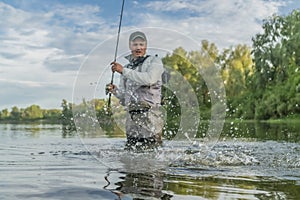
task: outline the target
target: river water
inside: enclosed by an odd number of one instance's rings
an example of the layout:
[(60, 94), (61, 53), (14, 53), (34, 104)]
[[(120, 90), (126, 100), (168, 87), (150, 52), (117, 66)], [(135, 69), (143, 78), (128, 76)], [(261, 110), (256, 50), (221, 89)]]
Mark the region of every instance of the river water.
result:
[(125, 138), (115, 137), (107, 138), (85, 135), (85, 137), (62, 133), (61, 125), (45, 124), (0, 124), (0, 199), (6, 200), (21, 199), (48, 199), (81, 200), (98, 199), (102, 200), (111, 199), (170, 199), (174, 200), (215, 199), (300, 199), (300, 132), (298, 122), (291, 125), (283, 124), (265, 124), (244, 123), (240, 124), (229, 124), (224, 129), (225, 134), (214, 147), (201, 143), (191, 144), (186, 141), (165, 141), (163, 146), (156, 150), (140, 153), (123, 151)]

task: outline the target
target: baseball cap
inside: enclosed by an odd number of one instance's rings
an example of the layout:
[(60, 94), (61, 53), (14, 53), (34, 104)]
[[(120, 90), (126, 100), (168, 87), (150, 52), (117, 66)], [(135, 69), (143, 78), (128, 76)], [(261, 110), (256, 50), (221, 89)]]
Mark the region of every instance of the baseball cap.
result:
[(129, 38), (129, 41), (132, 41), (136, 39), (136, 38), (140, 38), (145, 41), (147, 41), (147, 39), (144, 33), (139, 31), (138, 31), (131, 33), (131, 34)]

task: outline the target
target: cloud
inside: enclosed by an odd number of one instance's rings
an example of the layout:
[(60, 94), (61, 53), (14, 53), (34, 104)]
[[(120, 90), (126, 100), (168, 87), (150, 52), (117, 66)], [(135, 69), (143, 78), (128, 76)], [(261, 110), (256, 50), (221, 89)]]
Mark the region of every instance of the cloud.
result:
[(167, 1), (152, 1), (150, 2), (145, 6), (156, 11), (174, 11), (184, 10), (195, 11), (199, 10), (199, 6), (201, 6), (202, 1), (186, 1), (180, 0), (182, 1), (174, 0), (171, 0)]
[(151, 10), (162, 12), (172, 12), (185, 11), (185, 15), (193, 15), (197, 12), (197, 16), (203, 16), (203, 13), (210, 16), (217, 16), (215, 17), (224, 16), (228, 16), (239, 15), (242, 13), (246, 13), (250, 12), (250, 13), (254, 10), (257, 12), (253, 15), (259, 18), (268, 16), (274, 12), (277, 12), (279, 7), (286, 5), (286, 2), (281, 0), (208, 0), (191, 0), (187, 1), (179, 0), (168, 0), (166, 1), (152, 1), (146, 4), (146, 7)]
[(0, 109), (9, 108), (16, 106), (23, 108), (35, 104), (42, 105), (43, 108), (59, 108), (60, 106), (61, 100), (65, 98), (70, 99), (71, 95), (70, 88), (65, 84), (53, 82), (45, 82), (27, 81), (7, 79), (0, 79), (1, 94), (0, 103)]
[[(67, 98), (71, 101), (73, 83), (77, 72), (85, 56), (97, 43), (101, 37), (105, 38), (106, 32), (97, 35), (97, 30), (91, 30), (97, 20), (93, 13), (99, 12), (97, 8), (91, 6), (71, 7), (64, 9), (63, 5), (57, 5), (57, 7), (44, 12), (31, 12), (16, 8), (7, 4), (0, 2), (0, 36), (1, 40), (0, 51), (0, 57), (1, 73), (0, 77), (1, 95), (1, 101), (0, 106), (3, 108), (12, 106), (9, 105), (29, 105), (35, 102), (40, 102), (42, 106), (51, 107), (59, 102), (63, 98)], [(79, 17), (74, 14), (79, 12)], [(98, 18), (101, 24), (101, 19)]]
[(21, 87), (28, 88), (38, 88), (51, 86), (51, 87), (55, 86), (59, 86), (59, 87), (63, 86), (63, 84), (55, 82), (53, 83), (46, 81), (48, 82), (42, 82), (30, 81), (16, 80), (10, 79), (6, 79), (0, 78), (0, 83), (3, 82), (1, 83), (9, 84)]
[(53, 72), (66, 71), (76, 71), (78, 70), (80, 66), (79, 63), (82, 63), (83, 59), (84, 61), (85, 56), (84, 54), (70, 55), (66, 55), (65, 52), (60, 49), (54, 49), (53, 52), (46, 57), (43, 64), (51, 71)]
[[(3, 3), (0, 3), (1, 17), (0, 28), (1, 38), (4, 45), (0, 50), (3, 59), (8, 59), (8, 60), (22, 57), (22, 64), (25, 64), (24, 59), (28, 58), (26, 62), (31, 63), (36, 60), (40, 63), (44, 63), (49, 64), (49, 62), (55, 60), (58, 65), (65, 65), (68, 57), (71, 65), (75, 64), (74, 58), (78, 58), (87, 53), (102, 39), (105, 39), (110, 33), (109, 28), (97, 14), (99, 12), (99, 8), (91, 5), (81, 6), (72, 6), (66, 7), (59, 4), (47, 12), (36, 12), (32, 13), (26, 12)], [(61, 62), (57, 58), (59, 53), (65, 57)], [(78, 68), (83, 59), (77, 59)], [(72, 70), (77, 70), (74, 66)], [(2, 59), (0, 62), (5, 63)]]
[(43, 108), (59, 108), (62, 99), (71, 99), (71, 94), (69, 85), (67, 83), (57, 82), (51, 82), (47, 81), (43, 82), (33, 81), (28, 81), (16, 79), (15, 80), (11, 79), (0, 79), (1, 94), (0, 103), (0, 109), (9, 108), (16, 106), (23, 108), (27, 107), (34, 104), (42, 105)]
[(187, 1), (170, 0), (166, 1), (152, 1), (146, 4), (147, 9), (155, 11), (151, 13), (149, 12), (143, 13), (137, 18), (146, 20), (142, 23), (151, 26), (157, 26), (158, 24), (163, 27), (179, 31), (193, 38), (198, 41), (205, 39), (215, 43), (221, 47), (228, 47), (232, 45), (243, 44), (251, 45), (251, 38), (262, 30), (261, 25), (262, 20), (270, 16), (274, 13), (278, 13), (280, 7), (285, 5), (285, 1), (271, 0), (248, 0), (244, 1), (240, 0), (224, 1), (217, 0), (201, 1), (195, 0)]

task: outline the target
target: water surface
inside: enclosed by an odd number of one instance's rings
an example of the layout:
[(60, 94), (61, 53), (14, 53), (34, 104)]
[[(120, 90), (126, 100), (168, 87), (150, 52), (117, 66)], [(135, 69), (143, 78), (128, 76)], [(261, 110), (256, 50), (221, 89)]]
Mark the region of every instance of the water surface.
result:
[(300, 199), (300, 157), (299, 130), (296, 124), (234, 124), (229, 123), (225, 126), (223, 138), (212, 147), (204, 143), (191, 144), (187, 141), (165, 141), (163, 146), (156, 151), (140, 153), (128, 152), (123, 150), (125, 142), (124, 138), (103, 138), (95, 136), (91, 137), (87, 136), (83, 138), (76, 135), (63, 134), (60, 125), (35, 124), (0, 124), (0, 199), (10, 200), (15, 199), (130, 199), (178, 199), (182, 200), (205, 199)]

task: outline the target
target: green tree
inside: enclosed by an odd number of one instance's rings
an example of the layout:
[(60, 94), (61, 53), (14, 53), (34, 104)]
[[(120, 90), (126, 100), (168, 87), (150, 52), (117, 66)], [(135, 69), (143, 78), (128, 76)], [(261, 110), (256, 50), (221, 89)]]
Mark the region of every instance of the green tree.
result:
[(17, 106), (13, 106), (15, 107), (12, 107), (12, 109), (10, 113), (10, 116), (12, 120), (20, 120), (21, 116), (21, 114), (22, 114), (20, 110)]
[(76, 127), (74, 121), (73, 114), (72, 110), (73, 106), (72, 104), (67, 102), (67, 100), (63, 99), (62, 102), (61, 106), (62, 108), (61, 122), (63, 127), (63, 133), (65, 134), (69, 134), (69, 132), (76, 130)]
[[(181, 111), (181, 107), (179, 103), (178, 99), (176, 95), (180, 95), (181, 91), (186, 91), (186, 93), (189, 93), (191, 88), (187, 88), (187, 84), (182, 84), (182, 81), (186, 80), (191, 78), (191, 73), (188, 72), (192, 69), (192, 65), (188, 59), (188, 52), (181, 47), (179, 47), (174, 50), (172, 54), (166, 55), (162, 60), (165, 66), (170, 72), (171, 78), (168, 84), (164, 87), (162, 89), (164, 96), (163, 106), (166, 112), (167, 119), (163, 131), (164, 136), (168, 138), (172, 138), (176, 134), (180, 124)], [(187, 105), (190, 102), (186, 102)]]
[(22, 118), (27, 120), (31, 120), (42, 119), (43, 117), (43, 110), (39, 107), (41, 106), (36, 105), (32, 105), (26, 108), (25, 109), (22, 115)]
[(254, 99), (253, 94), (248, 90), (251, 86), (251, 81), (253, 74), (254, 69), (254, 65), (253, 60), (251, 54), (251, 48), (245, 45), (239, 45), (241, 44), (224, 50), (219, 57), (219, 61), (221, 68), (222, 78), (223, 78), (226, 91), (227, 105), (229, 108), (228, 116), (233, 117), (243, 117), (251, 120), (254, 116), (254, 105), (253, 103)]
[(53, 121), (57, 121), (61, 118), (62, 114), (62, 111), (59, 109), (49, 109), (47, 110), (43, 110), (43, 114), (44, 118), (45, 119)]
[(270, 18), (264, 21), (263, 28), (264, 32), (256, 35), (253, 39), (253, 54), (256, 67), (254, 71), (252, 90), (255, 94), (255, 115), (257, 119), (263, 119), (283, 117), (291, 113), (295, 114), (299, 114), (299, 93), (298, 89), (300, 82), (299, 83), (300, 50), (300, 10), (295, 10), (287, 16), (280, 16), (274, 15)]
[(222, 57), (222, 75), (224, 82), (226, 90), (226, 94), (231, 98), (235, 98), (242, 94), (246, 90), (247, 86), (247, 81), (249, 77), (253, 74), (253, 68), (254, 66), (252, 60), (251, 53), (251, 49), (245, 45), (238, 45), (232, 49), (228, 49), (224, 50)]
[[(215, 74), (212, 74), (208, 71), (212, 68), (215, 68), (217, 63), (218, 63), (219, 52), (216, 45), (213, 43), (209, 43), (207, 40), (203, 40), (201, 44), (202, 44), (201, 49), (196, 51), (192, 51), (190, 52), (188, 57), (194, 68), (193, 68), (189, 72), (190, 76), (188, 80), (192, 85), (196, 93), (201, 107), (209, 108), (210, 106), (210, 98), (208, 89), (206, 83), (206, 79), (215, 76)], [(215, 86), (218, 87), (220, 86)]]
[(10, 111), (9, 113), (8, 109), (3, 109), (1, 112), (1, 119), (8, 119), (10, 116)]

